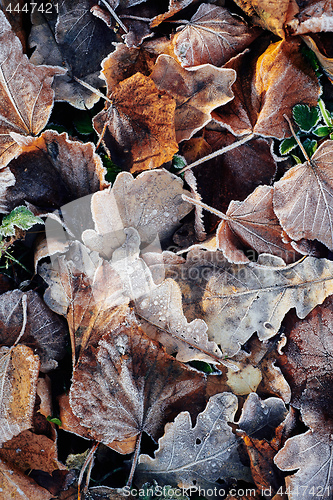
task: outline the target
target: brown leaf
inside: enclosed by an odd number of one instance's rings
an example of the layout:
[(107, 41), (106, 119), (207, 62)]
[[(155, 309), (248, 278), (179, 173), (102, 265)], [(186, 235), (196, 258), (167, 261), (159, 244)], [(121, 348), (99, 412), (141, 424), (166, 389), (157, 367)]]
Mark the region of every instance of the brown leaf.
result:
[(279, 256), (288, 263), (295, 261), (298, 255), (288, 241), (286, 244), (282, 239), (282, 229), (276, 216), (273, 210), (273, 187), (269, 186), (259, 186), (242, 202), (231, 202), (224, 218), (221, 222), (217, 230), (217, 236), (218, 248), (222, 250), (225, 256), (230, 262), (239, 263), (245, 263), (250, 261), (241, 248), (244, 246), (250, 247), (259, 253), (268, 253)]
[(11, 465), (0, 459), (0, 487), (5, 499), (29, 500), (33, 498), (35, 500), (50, 500), (55, 496), (45, 489), (38, 486), (36, 482), (32, 479), (17, 470)]
[(197, 11), (192, 17), (190, 21), (176, 34), (173, 41), (175, 53), (183, 67), (194, 66), (208, 63), (218, 66), (222, 66), (230, 59), (246, 48), (259, 34), (260, 30), (249, 29), (247, 25), (241, 17), (231, 14), (227, 9), (214, 5), (203, 3), (199, 7)]
[(168, 11), (162, 14), (158, 15), (153, 18), (151, 22), (151, 26), (152, 28), (157, 26), (164, 21), (169, 18), (196, 1), (197, 0), (169, 0), (169, 4)]
[(136, 436), (144, 431), (156, 439), (161, 433), (165, 422), (173, 417), (185, 405), (192, 411), (199, 412), (204, 400), (205, 384), (205, 375), (187, 368), (165, 353), (159, 344), (149, 339), (134, 320), (120, 325), (102, 338), (96, 350), (89, 348), (83, 353), (74, 372), (72, 385), (70, 391), (70, 404), (75, 415), (81, 419), (81, 425), (89, 428), (91, 432), (98, 441), (109, 443), (115, 439), (120, 440)]
[(236, 71), (238, 76), (233, 88), (236, 97), (233, 101), (214, 113), (213, 117), (220, 122), (236, 135), (242, 135), (252, 133), (265, 137), (275, 137), (281, 139), (291, 134), (284, 114), (291, 118), (293, 105), (301, 103), (316, 106), (321, 91), (318, 80), (309, 64), (304, 60), (300, 50), (300, 39), (290, 39), (270, 44), (263, 54), (260, 46), (250, 53), (245, 52), (234, 58), (226, 64), (224, 68), (232, 68)]
[(331, 2), (326, 0), (306, 0), (301, 3), (301, 11), (295, 16), (296, 18), (287, 23), (287, 29), (293, 34), (299, 34), (323, 32), (329, 32), (333, 31), (333, 6)]
[(303, 36), (302, 38), (307, 45), (315, 54), (323, 70), (331, 82), (333, 83), (333, 58), (326, 57), (318, 48), (316, 44), (313, 39), (309, 36)]
[[(109, 184), (104, 180), (105, 171), (100, 158), (95, 152), (94, 144), (68, 140), (67, 133), (58, 134), (57, 132), (49, 130), (44, 132), (39, 138), (28, 138), (15, 134), (15, 139), (20, 155), (16, 160), (12, 160), (8, 167), (17, 181), (15, 185), (8, 187), (3, 194), (0, 203), (8, 212), (16, 206), (28, 202), (45, 210), (50, 210), (63, 205), (74, 199), (102, 189)], [(3, 170), (0, 174), (0, 179), (7, 174)]]
[(175, 138), (174, 123), (174, 113), (176, 102), (165, 92), (158, 89), (150, 78), (138, 73), (122, 81), (114, 90), (111, 96), (112, 104), (98, 114), (94, 119), (94, 127), (100, 135), (106, 125), (105, 142), (111, 153), (113, 161), (121, 166), (123, 165), (132, 172), (136, 172), (160, 167), (164, 163), (172, 159), (178, 148)]
[(190, 138), (196, 132), (205, 126), (211, 119), (211, 111), (219, 106), (223, 105), (232, 100), (234, 96), (231, 87), (236, 78), (236, 74), (233, 70), (220, 68), (207, 64), (192, 68), (186, 69), (182, 68), (178, 62), (170, 56), (162, 54), (158, 58), (152, 72), (151, 77), (159, 89), (167, 92), (176, 100), (175, 123), (177, 143)]
[(33, 349), (37, 352), (41, 360), (41, 371), (46, 372), (57, 367), (57, 361), (63, 358), (65, 350), (67, 330), (63, 321), (47, 307), (37, 293), (33, 291), (29, 291), (24, 294), (19, 290), (14, 290), (0, 295), (0, 343), (8, 347), (13, 345), (19, 334), (24, 320), (24, 312), (22, 309), (22, 298), (25, 294), (27, 301), (27, 323), (24, 334), (21, 338), (21, 342)]
[(269, 29), (282, 38), (285, 36), (284, 28), (286, 23), (294, 17), (299, 11), (299, 10), (296, 0), (235, 0), (235, 3), (244, 10), (246, 14), (250, 16), (253, 22), (265, 29)]
[(31, 427), (36, 393), (36, 389), (40, 363), (38, 355), (34, 355), (32, 349), (23, 345), (15, 345), (10, 348), (2, 347), (0, 353), (0, 379), (1, 383), (0, 402), (0, 443), (4, 443), (21, 432)]
[(47, 66), (36, 67), (28, 61), (27, 56), (23, 54), (21, 43), (12, 30), (2, 10), (0, 16), (0, 44), (1, 48), (0, 57), (1, 72), (0, 95), (0, 166), (5, 167), (13, 157), (17, 154), (19, 149), (17, 144), (10, 135), (11, 132), (27, 135), (36, 135), (44, 128), (49, 119), (53, 104), (54, 92), (51, 87), (54, 76), (64, 74), (65, 70), (59, 67)]
[(303, 238), (320, 241), (326, 245), (329, 249), (333, 250), (333, 178), (332, 174), (333, 156), (333, 141), (328, 140), (321, 144), (312, 157), (310, 161), (297, 165), (288, 171), (274, 186), (274, 196), (273, 200), (274, 210), (283, 228), (289, 237), (297, 241)]

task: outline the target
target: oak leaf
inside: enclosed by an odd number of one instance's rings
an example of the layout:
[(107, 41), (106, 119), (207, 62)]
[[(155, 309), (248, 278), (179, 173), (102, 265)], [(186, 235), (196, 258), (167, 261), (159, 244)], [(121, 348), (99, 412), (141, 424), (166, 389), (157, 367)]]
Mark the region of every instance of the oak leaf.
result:
[(238, 441), (227, 422), (232, 421), (238, 406), (236, 396), (231, 393), (220, 393), (210, 398), (204, 411), (198, 415), (196, 425), (192, 427), (190, 415), (187, 411), (179, 413), (175, 420), (165, 426), (165, 433), (159, 441), (159, 447), (156, 451), (153, 459), (147, 455), (140, 455), (137, 475), (144, 480), (157, 476), (161, 482), (178, 486), (184, 488), (189, 488), (195, 486), (203, 488), (218, 486), (216, 482), (219, 478), (226, 480), (231, 478), (248, 479), (248, 470), (241, 462), (237, 450)]
[(216, 66), (222, 66), (230, 59), (246, 48), (259, 34), (261, 30), (254, 30), (249, 28), (243, 19), (238, 16), (232, 14), (225, 8), (214, 5), (204, 3), (199, 6), (197, 11), (190, 20), (174, 37), (173, 42), (175, 55), (177, 56), (183, 67), (194, 66), (209, 63)]
[(172, 159), (178, 148), (175, 138), (174, 124), (175, 100), (165, 92), (157, 88), (151, 78), (143, 76), (140, 72), (118, 83), (111, 95), (112, 103), (107, 108), (96, 115), (93, 122), (96, 130), (101, 135), (105, 128), (105, 144), (111, 153), (113, 161), (120, 165), (124, 165), (133, 172), (156, 168), (160, 167), (164, 163)]
[(222, 68), (218, 68), (210, 64), (206, 64), (191, 68), (185, 69), (173, 58), (163, 54), (158, 57), (152, 72), (151, 77), (157, 86), (161, 91), (165, 91), (176, 100), (175, 123), (177, 143), (178, 142), (188, 139), (207, 124), (211, 119), (211, 111), (219, 106), (221, 106), (232, 100), (234, 96), (231, 87), (236, 78), (236, 74), (233, 70)]
[(274, 195), (273, 200), (274, 210), (283, 228), (289, 237), (297, 241), (303, 239), (317, 240), (325, 244), (329, 249), (333, 249), (333, 177), (331, 172), (333, 163), (333, 141), (325, 141), (316, 151), (310, 160), (297, 165), (288, 171), (274, 186)]
[(73, 375), (73, 380), (70, 392), (70, 404), (75, 415), (81, 419), (81, 425), (90, 429), (90, 433), (99, 441), (106, 443), (138, 436), (144, 431), (155, 439), (161, 434), (165, 422), (176, 414), (181, 406), (188, 405), (193, 410), (202, 407), (206, 384), (204, 375), (183, 365), (165, 353), (159, 344), (149, 339), (138, 325), (133, 317), (102, 337), (96, 350), (89, 347), (81, 356)]
[(0, 43), (1, 47), (0, 60), (1, 69), (0, 74), (1, 78), (0, 87), (0, 166), (5, 167), (18, 152), (19, 147), (10, 135), (11, 132), (27, 135), (36, 135), (44, 128), (48, 121), (53, 107), (54, 92), (51, 87), (54, 76), (64, 74), (65, 70), (59, 67), (47, 66), (36, 67), (28, 61), (27, 56), (23, 54), (21, 43), (12, 30), (10, 25), (2, 11), (0, 11)]
[(242, 135), (251, 133), (265, 137), (275, 137), (281, 139), (291, 134), (284, 114), (291, 118), (293, 106), (299, 103), (311, 106), (316, 106), (321, 90), (316, 76), (303, 57), (300, 51), (300, 39), (290, 39), (270, 44), (263, 54), (262, 47), (249, 53), (245, 51), (228, 62), (224, 68), (232, 68), (236, 71), (238, 76), (233, 88), (236, 97), (233, 101), (214, 113), (213, 118), (221, 123), (235, 135)]

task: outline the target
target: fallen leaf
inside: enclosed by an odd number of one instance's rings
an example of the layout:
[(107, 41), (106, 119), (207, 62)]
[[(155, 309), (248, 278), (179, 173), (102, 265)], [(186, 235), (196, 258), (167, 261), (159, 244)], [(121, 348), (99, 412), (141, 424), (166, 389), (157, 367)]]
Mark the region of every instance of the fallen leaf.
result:
[(219, 485), (215, 482), (220, 478), (226, 480), (233, 478), (248, 480), (249, 476), (248, 470), (240, 461), (237, 449), (238, 441), (227, 422), (232, 421), (238, 405), (236, 396), (230, 393), (222, 393), (211, 397), (204, 411), (198, 415), (196, 424), (193, 428), (189, 412), (181, 412), (172, 423), (168, 423), (165, 427), (165, 434), (159, 441), (159, 446), (153, 458), (147, 455), (140, 455), (137, 470), (137, 474), (142, 482), (156, 476), (164, 484), (176, 485), (182, 488), (198, 487), (205, 488), (215, 486), (219, 489)]
[(124, 165), (133, 172), (156, 168), (169, 161), (178, 150), (178, 146), (175, 139), (174, 122), (174, 112), (176, 104), (173, 98), (163, 91), (158, 89), (151, 78), (143, 76), (140, 72), (119, 83), (111, 94), (112, 104), (95, 116), (93, 123), (97, 133), (102, 134), (105, 126), (105, 134), (104, 141), (112, 156), (112, 160), (120, 166)]
[(223, 219), (219, 225), (216, 233), (217, 237), (218, 248), (223, 251), (224, 256), (231, 262), (238, 263), (245, 263), (250, 261), (242, 249), (242, 247), (249, 247), (259, 253), (268, 253), (279, 256), (287, 263), (293, 262), (297, 258), (297, 254), (289, 242), (285, 243), (282, 238), (282, 228), (273, 210), (273, 187), (269, 186), (259, 186), (242, 202), (232, 201)]
[(168, 11), (164, 13), (154, 17), (151, 22), (151, 27), (153, 28), (157, 26), (164, 21), (187, 7), (191, 4), (197, 0), (169, 0), (169, 4)]
[(219, 106), (221, 106), (232, 100), (234, 96), (231, 87), (236, 78), (236, 74), (234, 70), (222, 68), (218, 68), (210, 64), (201, 65), (197, 67), (185, 69), (181, 67), (175, 59), (170, 56), (162, 54), (158, 57), (152, 72), (151, 77), (157, 86), (161, 91), (165, 91), (176, 100), (175, 123), (177, 143), (191, 137), (211, 120), (211, 111)]
[(309, 36), (303, 36), (302, 38), (303, 40), (307, 45), (315, 54), (323, 70), (332, 83), (333, 83), (333, 58), (326, 57), (318, 48), (316, 44), (313, 39)]
[(35, 500), (50, 500), (54, 497), (50, 492), (45, 489), (40, 487), (35, 481), (17, 470), (9, 464), (0, 459), (0, 487), (6, 498), (28, 500), (32, 498)]
[(25, 295), (27, 302), (27, 322), (23, 336), (21, 338), (21, 342), (35, 351), (39, 355), (41, 362), (40, 371), (46, 372), (56, 368), (58, 364), (57, 360), (64, 358), (65, 352), (67, 330), (63, 321), (47, 307), (37, 293), (33, 291), (29, 291), (24, 293), (20, 290), (14, 290), (0, 295), (0, 343), (8, 347), (14, 344), (20, 332), (24, 319), (25, 312), (22, 308), (22, 300)]
[(284, 230), (289, 237), (297, 241), (303, 238), (313, 240), (317, 240), (325, 244), (329, 249), (333, 249), (333, 230), (332, 226), (333, 214), (333, 178), (331, 172), (333, 161), (333, 141), (325, 141), (318, 148), (310, 160), (302, 164), (297, 165), (288, 171), (274, 186), (274, 195), (273, 200), (274, 210)]
[(97, 350), (89, 348), (84, 351), (74, 371), (70, 393), (70, 404), (75, 415), (80, 418), (81, 425), (87, 427), (96, 439), (107, 444), (115, 439), (120, 440), (140, 435), (144, 431), (155, 439), (161, 434), (164, 423), (175, 415), (185, 403), (192, 412), (195, 407), (196, 413), (204, 401), (205, 383), (205, 376), (197, 371), (187, 368), (165, 353), (159, 344), (148, 338), (133, 318), (131, 322), (127, 321), (105, 335), (100, 341)]
[(301, 3), (301, 10), (295, 17), (295, 18), (287, 22), (287, 30), (293, 34), (299, 34), (323, 32), (331, 32), (333, 29), (333, 7), (330, 1), (324, 0), (306, 0)]
[(321, 90), (315, 73), (303, 57), (300, 51), (300, 39), (290, 39), (270, 44), (263, 54), (260, 46), (250, 52), (245, 51), (228, 62), (224, 67), (234, 69), (237, 73), (237, 79), (233, 87), (235, 97), (233, 101), (214, 113), (213, 118), (222, 124), (235, 135), (243, 135), (251, 133), (265, 137), (273, 137), (282, 139), (291, 135), (288, 124), (283, 114), (291, 118), (293, 106), (297, 104), (306, 104), (310, 106), (316, 106)]
[(263, 28), (271, 31), (282, 38), (285, 36), (285, 26), (299, 11), (298, 3), (294, 0), (235, 0), (236, 4), (243, 9), (246, 14), (249, 15), (252, 21)]
[(1, 47), (0, 60), (1, 69), (0, 78), (0, 166), (5, 167), (13, 157), (18, 153), (19, 147), (10, 135), (11, 132), (27, 135), (37, 135), (47, 124), (52, 110), (54, 93), (51, 87), (54, 76), (64, 74), (65, 70), (59, 67), (47, 66), (36, 67), (28, 61), (27, 56), (23, 54), (21, 43), (12, 30), (2, 10), (0, 16), (0, 43)]
[[(14, 136), (20, 157), (11, 161), (8, 167), (15, 178), (15, 185), (11, 185), (4, 191), (0, 204), (8, 211), (18, 205), (23, 205), (26, 201), (45, 210), (50, 210), (61, 206), (78, 197), (87, 195), (104, 188), (109, 184), (104, 179), (105, 171), (100, 158), (95, 152), (94, 144), (68, 140), (67, 132), (60, 134), (50, 130), (43, 132), (40, 137), (35, 138), (18, 135)], [(0, 177), (8, 175), (4, 171), (0, 171)]]
[(197, 11), (192, 17), (190, 21), (176, 34), (173, 40), (175, 56), (177, 56), (183, 67), (194, 66), (208, 63), (218, 67), (223, 65), (230, 59), (242, 51), (260, 34), (260, 30), (250, 29), (242, 18), (231, 14), (228, 9), (207, 3), (203, 3), (199, 7)]

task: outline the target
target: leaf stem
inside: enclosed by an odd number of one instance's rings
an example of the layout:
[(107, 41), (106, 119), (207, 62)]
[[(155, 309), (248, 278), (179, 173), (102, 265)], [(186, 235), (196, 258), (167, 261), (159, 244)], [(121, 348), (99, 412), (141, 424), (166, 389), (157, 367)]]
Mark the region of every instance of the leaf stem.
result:
[(141, 431), (137, 438), (131, 468), (129, 476), (127, 482), (126, 486), (130, 489), (133, 479), (138, 460), (141, 446), (142, 433)]
[(310, 159), (304, 147), (299, 138), (296, 134), (293, 127), (291, 122), (289, 118), (285, 113), (284, 115), (284, 117), (288, 123), (292, 134), (297, 143), (301, 150), (306, 160), (310, 162)]
[[(81, 485), (83, 480), (83, 476), (87, 467), (93, 460), (95, 452), (99, 444), (98, 442), (93, 445), (86, 458), (82, 466), (78, 480), (78, 493), (77, 500), (81, 500)], [(89, 479), (90, 477), (91, 467), (90, 466), (89, 473)], [(89, 481), (88, 477), (86, 481)]]
[(112, 104), (112, 101), (105, 95), (97, 89), (80, 79), (75, 76), (73, 76), (74, 79), (83, 86), (89, 90), (103, 99), (104, 99), (110, 103)]
[(225, 147), (206, 156), (196, 161), (189, 165), (188, 165), (178, 172), (176, 173), (180, 174), (184, 172), (189, 169), (193, 168), (203, 163), (223, 154), (232, 150), (251, 140), (251, 139), (255, 137), (255, 133), (252, 133), (235, 142)]
[(204, 209), (217, 216), (221, 219), (229, 221), (233, 220), (233, 219), (222, 212), (218, 210), (213, 208), (199, 200), (195, 199), (183, 194), (182, 196), (183, 200), (193, 204), (199, 206)]
[(115, 12), (106, 0), (101, 0), (105, 7), (110, 13), (114, 18), (116, 21), (126, 34), (128, 34), (128, 31), (126, 27), (122, 22)]

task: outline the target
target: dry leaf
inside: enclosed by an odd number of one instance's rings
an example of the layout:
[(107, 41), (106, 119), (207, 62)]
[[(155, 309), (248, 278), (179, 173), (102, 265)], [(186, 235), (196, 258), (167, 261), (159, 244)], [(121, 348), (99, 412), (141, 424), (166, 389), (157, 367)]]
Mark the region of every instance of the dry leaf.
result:
[(159, 440), (159, 446), (153, 459), (147, 455), (140, 455), (137, 474), (142, 482), (156, 476), (161, 483), (175, 485), (183, 488), (198, 487), (204, 488), (216, 486), (219, 491), (219, 485), (215, 482), (220, 478), (226, 480), (232, 478), (249, 480), (248, 469), (240, 461), (237, 449), (238, 441), (227, 422), (232, 421), (238, 405), (236, 396), (230, 393), (222, 393), (211, 397), (204, 411), (198, 415), (196, 424), (193, 428), (190, 415), (187, 411), (179, 413), (173, 423), (166, 424), (164, 436)]
[(233, 70), (221, 68), (217, 68), (210, 64), (205, 64), (197, 67), (186, 69), (182, 68), (178, 62), (170, 56), (162, 54), (158, 57), (151, 75), (151, 77), (160, 90), (168, 92), (176, 101), (175, 121), (176, 135), (177, 142), (188, 139), (207, 124), (211, 119), (211, 111), (219, 106), (221, 106), (232, 100), (234, 96), (231, 87), (236, 78), (236, 74)]
[(231, 14), (227, 9), (214, 5), (204, 3), (199, 6), (197, 11), (192, 17), (190, 21), (176, 34), (173, 40), (174, 48), (175, 53), (183, 67), (194, 66), (208, 63), (218, 66), (222, 66), (230, 59), (246, 48), (259, 34), (260, 30), (249, 29), (246, 23), (241, 17)]
[(0, 351), (0, 380), (1, 384), (0, 401), (0, 443), (4, 443), (21, 432), (31, 427), (36, 393), (36, 389), (40, 363), (38, 355), (34, 355), (32, 349), (23, 345), (15, 345), (10, 348), (6, 347), (2, 347)]
[(299, 8), (295, 0), (235, 0), (235, 3), (244, 10), (246, 14), (250, 16), (252, 21), (263, 28), (270, 30), (282, 38), (284, 38), (285, 34), (284, 28), (286, 23), (287, 23), (299, 12)]
[(299, 34), (323, 32), (329, 32), (333, 31), (333, 6), (331, 1), (323, 0), (306, 0), (301, 2), (301, 11), (295, 16), (296, 18), (287, 23), (287, 30), (293, 34)]
[(111, 151), (112, 160), (119, 165), (124, 166), (134, 172), (161, 167), (159, 166), (172, 159), (178, 148), (175, 138), (174, 124), (175, 100), (165, 92), (157, 88), (152, 80), (141, 73), (137, 73), (118, 84), (111, 95), (112, 103), (94, 118), (94, 127), (99, 134), (103, 134), (104, 127), (106, 127), (104, 140), (107, 147)]
[(0, 167), (6, 166), (13, 157), (17, 154), (19, 149), (17, 144), (10, 135), (11, 132), (27, 135), (36, 135), (44, 128), (49, 119), (53, 104), (54, 93), (51, 87), (54, 76), (64, 74), (65, 70), (59, 67), (47, 66), (36, 67), (28, 61), (27, 56), (23, 54), (21, 43), (12, 30), (2, 10), (0, 16), (0, 44), (1, 48), (0, 57), (1, 72), (0, 95)]
[(316, 151), (310, 161), (297, 165), (288, 171), (274, 186), (274, 196), (273, 200), (274, 210), (283, 228), (289, 237), (297, 241), (303, 238), (320, 241), (326, 245), (329, 249), (333, 250), (333, 230), (332, 226), (333, 212), (333, 178), (331, 170), (333, 163), (333, 141), (325, 141)]
[(333, 83), (333, 58), (326, 57), (325, 55), (321, 53), (313, 39), (309, 36), (303, 36), (302, 38), (303, 40), (307, 45), (315, 54), (323, 70), (332, 83)]
[(70, 404), (75, 415), (80, 418), (82, 425), (88, 428), (96, 439), (107, 444), (115, 439), (120, 440), (139, 435), (144, 431), (156, 439), (160, 434), (166, 421), (171, 418), (185, 405), (198, 412), (204, 400), (205, 384), (205, 376), (197, 371), (187, 368), (165, 353), (159, 344), (149, 339), (144, 333), (133, 318), (121, 324), (101, 339), (97, 351), (89, 348), (83, 353), (74, 372), (72, 385), (70, 391)]
[(284, 116), (292, 117), (292, 109), (295, 104), (306, 104), (310, 106), (316, 106), (321, 92), (317, 77), (312, 69), (304, 59), (300, 51), (300, 39), (291, 39), (270, 44), (263, 54), (261, 46), (250, 53), (245, 52), (234, 58), (226, 64), (224, 68), (233, 68), (237, 73), (237, 79), (233, 88), (236, 97), (233, 101), (214, 113), (212, 116), (236, 135), (244, 135), (252, 132), (257, 135), (282, 139), (291, 135), (289, 126)]
[(32, 498), (35, 500), (50, 500), (55, 497), (53, 494), (37, 485), (35, 481), (17, 470), (9, 464), (0, 459), (0, 486), (4, 499), (23, 500), (31, 500)]
[(243, 247), (250, 247), (259, 253), (268, 253), (279, 256), (288, 263), (292, 262), (297, 258), (297, 254), (289, 242), (285, 243), (282, 238), (282, 229), (276, 216), (273, 210), (273, 187), (269, 186), (259, 186), (242, 202), (232, 201), (225, 215), (225, 219), (221, 221), (216, 234), (217, 236), (218, 248), (223, 251), (224, 255), (230, 262), (239, 263), (251, 262), (241, 248)]
[(195, 2), (197, 0), (169, 0), (169, 4), (168, 11), (164, 13), (154, 17), (151, 22), (151, 26), (152, 28), (157, 26), (164, 21), (187, 7), (191, 4)]

